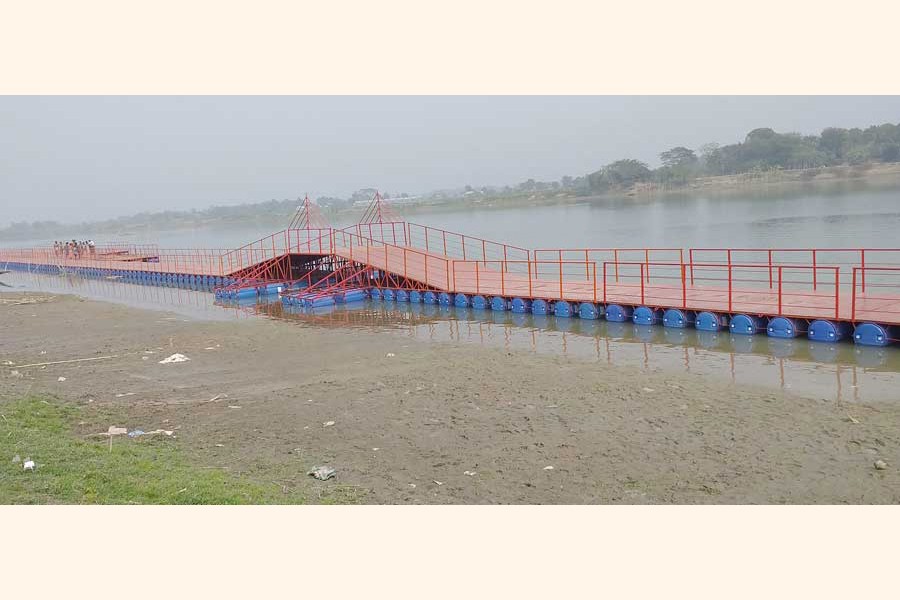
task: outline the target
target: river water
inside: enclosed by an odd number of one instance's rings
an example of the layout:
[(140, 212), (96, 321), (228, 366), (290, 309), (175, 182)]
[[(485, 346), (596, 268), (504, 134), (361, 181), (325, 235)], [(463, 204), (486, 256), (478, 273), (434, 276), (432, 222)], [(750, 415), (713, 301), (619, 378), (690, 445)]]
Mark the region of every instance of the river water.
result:
[[(565, 319), (407, 305), (363, 304), (317, 314), (282, 310), (280, 303), (272, 306), (223, 307), (215, 305), (211, 294), (60, 277), (43, 277), (10, 273), (1, 279), (22, 289), (77, 293), (86, 297), (116, 301), (144, 308), (176, 310), (194, 318), (276, 318), (309, 326), (387, 328), (417, 339), (511, 347), (574, 355), (607, 364), (627, 364), (645, 368), (703, 373), (739, 382), (760, 383), (840, 402), (900, 400), (900, 348), (861, 348), (848, 343), (833, 345), (812, 343), (806, 340), (774, 340), (761, 336), (703, 335), (699, 332)], [(900, 187), (875, 188), (862, 183), (828, 190), (726, 196), (690, 195), (651, 200), (635, 198), (516, 208), (482, 206), (460, 210), (401, 212), (409, 221), (530, 248), (549, 247), (897, 247), (900, 240)], [(146, 232), (127, 241), (157, 243), (162, 247), (195, 247), (232, 248), (272, 233), (272, 227), (254, 225), (249, 227)]]

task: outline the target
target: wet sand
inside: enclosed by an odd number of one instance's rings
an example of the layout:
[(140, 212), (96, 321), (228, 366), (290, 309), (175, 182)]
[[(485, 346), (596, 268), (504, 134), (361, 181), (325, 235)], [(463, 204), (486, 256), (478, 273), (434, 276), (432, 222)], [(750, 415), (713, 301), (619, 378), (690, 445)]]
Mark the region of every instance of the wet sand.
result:
[[(17, 363), (0, 367), (0, 403), (27, 393), (45, 393), (87, 407), (82, 434), (107, 425), (90, 421), (90, 411), (113, 405), (128, 413), (128, 427), (177, 428), (177, 441), (200, 464), (263, 479), (278, 471), (278, 484), (314, 494), (324, 486), (353, 486), (364, 503), (890, 503), (900, 502), (900, 427), (900, 403), (845, 404), (689, 374), (646, 372), (625, 366), (610, 367), (568, 356), (549, 356), (523, 351), (412, 340), (388, 332), (293, 326), (266, 318), (217, 323), (68, 296), (0, 294), (0, 360)], [(337, 468), (336, 480), (317, 482), (305, 473), (320, 463)], [(20, 365), (105, 356), (116, 358), (24, 368)], [(175, 352), (192, 360), (169, 365), (158, 362)], [(879, 458), (889, 465), (884, 471), (872, 467)], [(19, 303), (24, 297), (45, 299), (37, 303)]]

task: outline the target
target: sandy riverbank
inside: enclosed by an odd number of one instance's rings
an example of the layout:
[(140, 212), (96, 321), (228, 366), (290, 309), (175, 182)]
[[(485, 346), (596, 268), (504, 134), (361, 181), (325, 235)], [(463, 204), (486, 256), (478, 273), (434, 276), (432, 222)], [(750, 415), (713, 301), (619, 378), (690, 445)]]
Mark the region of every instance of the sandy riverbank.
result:
[[(197, 463), (264, 481), (277, 471), (278, 485), (316, 497), (317, 490), (332, 485), (352, 486), (364, 503), (887, 503), (900, 502), (900, 404), (846, 405), (710, 380), (694, 375), (649, 374), (626, 368), (608, 368), (571, 358), (403, 339), (390, 333), (300, 327), (263, 319), (234, 322), (187, 321), (181, 316), (62, 296), (41, 295), (46, 302), (20, 304), (21, 294), (0, 294), (0, 360), (17, 363), (0, 367), (0, 404), (28, 393), (49, 394), (86, 408), (81, 435), (109, 425), (92, 421), (89, 412), (114, 405), (126, 411), (129, 427), (176, 428), (176, 439)], [(338, 479), (323, 483), (306, 476), (307, 469), (322, 463), (337, 468)], [(22, 365), (99, 356), (116, 358), (36, 367)], [(176, 352), (189, 356), (190, 362), (162, 365), (157, 361)], [(876, 458), (890, 465), (885, 471), (872, 468)]]

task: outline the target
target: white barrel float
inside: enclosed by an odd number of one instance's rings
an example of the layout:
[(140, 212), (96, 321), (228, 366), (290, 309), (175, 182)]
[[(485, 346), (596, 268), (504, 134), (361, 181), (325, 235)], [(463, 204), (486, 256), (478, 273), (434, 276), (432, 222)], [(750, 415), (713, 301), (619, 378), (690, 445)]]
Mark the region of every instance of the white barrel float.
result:
[(786, 339), (793, 338), (806, 333), (807, 329), (806, 321), (802, 319), (797, 319), (780, 316), (776, 316), (769, 320), (766, 330), (769, 337)]
[(491, 309), (495, 311), (506, 311), (510, 309), (509, 300), (501, 296), (494, 296), (491, 300)]
[(853, 339), (855, 343), (867, 346), (886, 346), (891, 344), (894, 338), (898, 336), (897, 328), (893, 328), (889, 326), (872, 323), (861, 323), (854, 329)]
[(605, 310), (605, 316), (606, 320), (611, 322), (620, 323), (630, 320), (633, 312), (631, 307), (614, 304), (609, 304)]
[(639, 306), (633, 311), (632, 319), (635, 324), (642, 325), (653, 325), (659, 322), (663, 315), (663, 311), (646, 306)]
[(532, 314), (540, 316), (547, 315), (550, 310), (549, 303), (545, 300), (540, 299), (536, 299), (532, 301)]
[(670, 308), (663, 313), (663, 326), (669, 328), (684, 328), (695, 322), (695, 313), (692, 311)]
[(519, 314), (525, 313), (530, 311), (532, 305), (531, 300), (518, 297), (512, 299), (511, 304), (511, 312)]
[(581, 319), (594, 320), (598, 319), (601, 317), (603, 310), (602, 306), (587, 302), (582, 302), (579, 306), (578, 314)]
[(572, 304), (562, 300), (560, 300), (554, 303), (554, 315), (557, 317), (562, 317), (564, 318), (573, 316), (574, 310)]
[(732, 317), (729, 325), (731, 333), (739, 335), (754, 335), (765, 329), (762, 320), (758, 316), (743, 314), (737, 314)]

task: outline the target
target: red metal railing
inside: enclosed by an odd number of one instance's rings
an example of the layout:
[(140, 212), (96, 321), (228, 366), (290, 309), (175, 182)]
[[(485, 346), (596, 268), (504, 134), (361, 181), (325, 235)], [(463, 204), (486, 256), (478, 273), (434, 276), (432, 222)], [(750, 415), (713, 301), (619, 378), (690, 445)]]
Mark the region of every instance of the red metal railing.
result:
[[(755, 314), (773, 314), (806, 318), (841, 318), (840, 268), (833, 266), (808, 266), (780, 265), (775, 268), (775, 287), (771, 290), (759, 273), (767, 273), (768, 265), (695, 263), (695, 284), (689, 283), (688, 264), (605, 261), (599, 264), (591, 261), (457, 261), (451, 261), (451, 291), (455, 293), (532, 297), (553, 300), (582, 301), (730, 312), (749, 312)], [(894, 310), (900, 314), (900, 303), (895, 302)]]
[[(888, 324), (900, 324), (900, 267), (853, 267), (851, 277), (852, 293), (851, 297), (850, 320), (855, 321), (872, 321)], [(863, 283), (868, 276), (868, 283)]]
[(365, 264), (381, 271), (388, 272), (434, 287), (446, 289), (450, 284), (449, 260), (443, 256), (433, 254), (407, 246), (401, 246), (361, 236), (345, 229), (333, 231), (333, 241), (335, 254), (353, 262)]
[(416, 248), (435, 255), (466, 260), (528, 260), (532, 257), (530, 251), (524, 248), (419, 224), (402, 221), (395, 222), (358, 224), (344, 229), (343, 231), (354, 231), (357, 235), (377, 241)]

